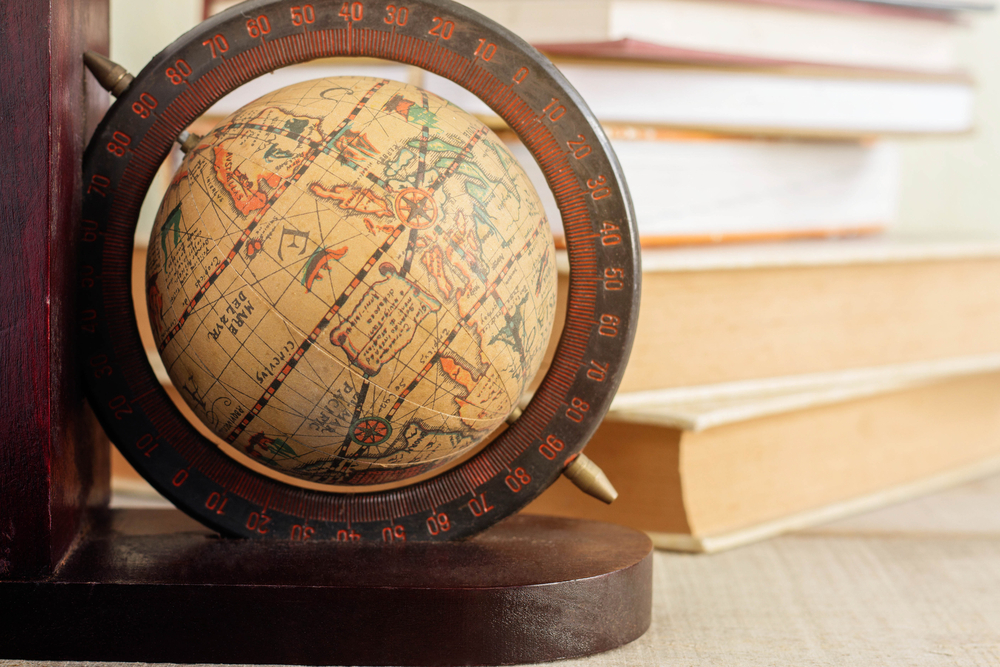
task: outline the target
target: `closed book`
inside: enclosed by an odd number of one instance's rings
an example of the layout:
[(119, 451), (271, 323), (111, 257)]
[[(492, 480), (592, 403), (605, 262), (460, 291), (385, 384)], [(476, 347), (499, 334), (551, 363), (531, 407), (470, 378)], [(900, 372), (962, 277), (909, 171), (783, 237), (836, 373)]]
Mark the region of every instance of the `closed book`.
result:
[[(716, 53), (732, 57), (775, 62), (791, 62), (939, 72), (953, 71), (957, 67), (956, 38), (963, 26), (949, 14), (860, 2), (820, 0), (787, 0), (765, 1), (723, 0), (471, 0), (465, 3), (500, 23), (543, 50), (571, 55), (629, 55), (654, 59), (673, 59), (686, 52)], [(629, 47), (620, 52), (614, 47)]]
[[(899, 162), (896, 144), (888, 141), (814, 141), (748, 138), (692, 132), (679, 132), (643, 127), (608, 126), (607, 131), (627, 181), (643, 246), (867, 234), (886, 229), (895, 221), (899, 186)], [(540, 170), (528, 151), (511, 132), (503, 137), (534, 183), (559, 242), (563, 235), (560, 212)]]
[[(631, 62), (603, 59), (556, 59), (555, 63), (602, 123), (640, 124), (731, 133), (752, 133), (822, 137), (869, 136), (877, 134), (941, 134), (966, 132), (972, 128), (974, 91), (972, 81), (963, 75), (910, 75), (897, 72), (831, 68), (719, 66), (715, 63), (703, 65)], [(495, 123), (498, 118), (484, 102), (448, 79), (427, 72), (423, 80), (424, 87), (468, 111)]]
[[(683, 387), (1000, 353), (1000, 240), (978, 239), (903, 238), (890, 236), (872, 238), (698, 247), (642, 251), (642, 301), (630, 360), (619, 388), (619, 395)], [(562, 305), (568, 282), (567, 267), (562, 256), (559, 282)]]
[[(993, 371), (977, 372), (829, 401), (823, 400), (794, 409), (751, 416), (696, 431), (669, 425), (678, 407), (667, 403), (637, 411), (620, 411), (602, 423), (584, 452), (604, 470), (620, 494), (609, 506), (581, 493), (563, 478), (527, 507), (529, 512), (588, 518), (619, 523), (647, 531), (659, 548), (698, 552), (718, 551), (912, 497), (1000, 470), (1000, 374), (993, 365)], [(746, 407), (758, 399), (745, 398)]]

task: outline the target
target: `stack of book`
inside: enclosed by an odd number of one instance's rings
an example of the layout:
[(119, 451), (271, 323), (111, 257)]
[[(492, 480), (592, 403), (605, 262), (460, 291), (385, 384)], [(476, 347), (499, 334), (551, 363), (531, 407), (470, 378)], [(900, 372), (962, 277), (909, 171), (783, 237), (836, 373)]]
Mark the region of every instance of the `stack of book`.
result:
[[(965, 133), (972, 127), (974, 90), (971, 79), (959, 70), (955, 41), (965, 27), (953, 4), (912, 2), (891, 4), (843, 0), (469, 0), (465, 3), (513, 30), (549, 55), (605, 126), (629, 183), (645, 247), (715, 241), (868, 234), (882, 230), (895, 222), (900, 170), (894, 137), (921, 134)], [(427, 74), (424, 86), (495, 123), (487, 106), (453, 82)], [(561, 231), (559, 213), (550, 199), (549, 212), (557, 236)], [(540, 172), (532, 169), (539, 191), (548, 192)], [(524, 163), (534, 166), (523, 147), (514, 149)]]
[(643, 298), (631, 360), (610, 413), (585, 450), (618, 487), (621, 496), (609, 507), (584, 495), (563, 479), (538, 499), (528, 511), (608, 520), (647, 530), (658, 546), (691, 551), (714, 551), (830, 519), (1000, 469), (1000, 242), (878, 238), (718, 246), (643, 252)]

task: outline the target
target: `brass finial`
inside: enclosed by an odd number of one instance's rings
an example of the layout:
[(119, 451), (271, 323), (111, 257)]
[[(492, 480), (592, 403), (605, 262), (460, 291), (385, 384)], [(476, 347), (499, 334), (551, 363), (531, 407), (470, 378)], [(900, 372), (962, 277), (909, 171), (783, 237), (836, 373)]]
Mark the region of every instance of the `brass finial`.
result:
[(563, 474), (582, 491), (608, 504), (612, 503), (617, 497), (618, 493), (605, 474), (593, 461), (581, 453), (564, 469)]
[(84, 55), (84, 62), (100, 84), (114, 96), (118, 97), (128, 89), (134, 78), (125, 68), (102, 55), (93, 51), (87, 51)]

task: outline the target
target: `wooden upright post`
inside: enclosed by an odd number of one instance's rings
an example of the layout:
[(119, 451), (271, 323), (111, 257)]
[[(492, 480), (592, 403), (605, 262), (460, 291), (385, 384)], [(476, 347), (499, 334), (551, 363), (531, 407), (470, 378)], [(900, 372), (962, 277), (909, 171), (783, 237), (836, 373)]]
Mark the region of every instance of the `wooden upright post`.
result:
[(109, 98), (85, 72), (82, 55), (87, 48), (108, 53), (108, 0), (22, 0), (0, 3), (0, 252), (0, 580), (46, 576), (59, 563), (81, 528), (87, 508), (108, 502), (108, 447), (82, 396), (75, 347), (77, 273), (75, 260), (79, 225), (82, 151)]

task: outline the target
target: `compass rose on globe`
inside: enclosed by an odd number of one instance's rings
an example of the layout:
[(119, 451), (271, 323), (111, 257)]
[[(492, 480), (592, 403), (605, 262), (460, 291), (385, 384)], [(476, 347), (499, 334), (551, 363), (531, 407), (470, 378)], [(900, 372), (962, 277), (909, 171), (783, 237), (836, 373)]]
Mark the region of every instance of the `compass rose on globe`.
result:
[(410, 228), (424, 229), (433, 224), (437, 216), (436, 206), (432, 197), (425, 191), (415, 188), (408, 188), (397, 195), (395, 206), (397, 214)]

